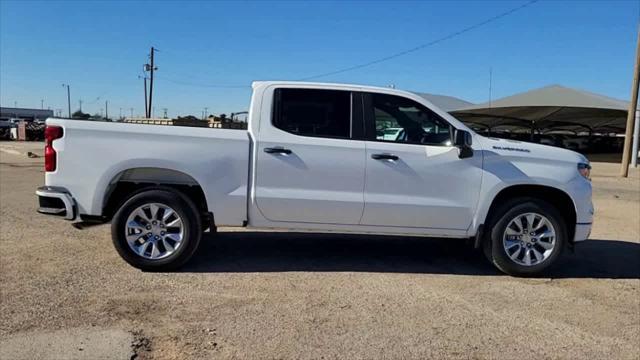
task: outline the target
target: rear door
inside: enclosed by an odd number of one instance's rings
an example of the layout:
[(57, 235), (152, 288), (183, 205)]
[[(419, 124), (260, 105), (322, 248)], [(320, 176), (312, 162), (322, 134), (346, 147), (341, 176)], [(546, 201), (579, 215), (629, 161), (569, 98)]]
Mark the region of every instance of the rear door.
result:
[[(441, 117), (423, 105), (413, 100), (399, 96), (369, 93), (364, 95), (364, 114), (366, 133), (366, 163), (365, 208), (361, 224), (366, 225), (461, 230), (467, 229), (471, 223), (478, 199), (481, 179), (481, 155), (477, 154), (470, 158), (459, 159), (459, 149), (452, 145), (452, 127)], [(389, 138), (389, 133), (394, 133), (395, 138)]]
[(257, 207), (263, 216), (270, 221), (336, 224), (359, 224), (364, 206), (363, 191), (365, 171), (365, 145), (363, 140), (362, 109), (359, 95), (349, 91), (305, 88), (275, 88), (270, 90), (273, 97), (270, 119), (261, 120), (257, 140), (255, 186), (255, 196)]

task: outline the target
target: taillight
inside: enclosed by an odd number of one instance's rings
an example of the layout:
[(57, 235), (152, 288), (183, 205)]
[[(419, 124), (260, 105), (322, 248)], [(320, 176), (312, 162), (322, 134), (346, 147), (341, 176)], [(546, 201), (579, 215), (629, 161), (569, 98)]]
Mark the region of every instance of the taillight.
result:
[(63, 137), (63, 131), (62, 127), (50, 125), (46, 125), (44, 134), (45, 142), (44, 157), (45, 155), (45, 171), (51, 172), (56, 170), (57, 161), (56, 156), (56, 152), (52, 145), (53, 141)]

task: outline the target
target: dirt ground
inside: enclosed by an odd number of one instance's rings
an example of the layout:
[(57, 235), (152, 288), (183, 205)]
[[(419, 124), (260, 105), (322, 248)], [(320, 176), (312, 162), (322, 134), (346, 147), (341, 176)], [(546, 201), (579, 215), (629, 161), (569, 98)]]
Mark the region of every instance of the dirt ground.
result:
[(476, 358), (533, 359), (545, 358), (640, 359), (640, 176), (635, 168), (628, 179), (617, 178), (618, 164), (593, 162), (593, 177), (596, 217), (591, 239), (577, 247), (575, 253), (566, 252), (548, 278), (524, 279), (502, 275), (461, 241), (437, 239), (220, 230), (218, 237), (207, 236), (196, 258), (185, 269), (175, 273), (145, 273), (128, 266), (114, 251), (107, 225), (78, 230), (65, 221), (37, 214), (34, 191), (44, 180), (42, 159), (26, 157), (27, 150), (42, 154), (41, 143), (0, 143), (0, 358), (115, 358), (172, 359), (195, 358), (371, 359)]

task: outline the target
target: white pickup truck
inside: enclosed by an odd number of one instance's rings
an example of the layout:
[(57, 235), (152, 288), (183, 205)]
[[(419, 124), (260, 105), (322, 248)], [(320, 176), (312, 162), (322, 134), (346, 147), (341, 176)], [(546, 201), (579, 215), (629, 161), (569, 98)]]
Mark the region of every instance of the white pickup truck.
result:
[[(564, 248), (589, 238), (593, 216), (589, 161), (579, 153), (542, 145), (483, 137), (416, 94), (392, 89), (353, 85), (289, 82), (254, 82), (247, 131), (237, 130), (86, 121), (52, 118), (47, 120), (45, 154), (45, 186), (37, 190), (40, 212), (78, 221), (111, 222), (113, 242), (120, 255), (131, 265), (146, 270), (171, 270), (183, 265), (195, 253), (204, 231), (213, 231), (220, 226), (268, 228), (471, 239), (501, 271), (514, 275), (538, 274), (557, 260)], [(384, 129), (401, 129), (401, 136), (386, 138)]]

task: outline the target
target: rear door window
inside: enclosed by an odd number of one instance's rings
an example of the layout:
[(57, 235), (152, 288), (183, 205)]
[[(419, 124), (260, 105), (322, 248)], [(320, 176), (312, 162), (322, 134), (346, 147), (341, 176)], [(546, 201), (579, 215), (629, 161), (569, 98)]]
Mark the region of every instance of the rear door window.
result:
[(352, 95), (351, 91), (311, 89), (280, 88), (275, 90), (273, 114), (273, 125), (277, 128), (290, 133), (303, 136), (351, 139), (351, 128), (352, 118), (351, 113)]

